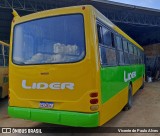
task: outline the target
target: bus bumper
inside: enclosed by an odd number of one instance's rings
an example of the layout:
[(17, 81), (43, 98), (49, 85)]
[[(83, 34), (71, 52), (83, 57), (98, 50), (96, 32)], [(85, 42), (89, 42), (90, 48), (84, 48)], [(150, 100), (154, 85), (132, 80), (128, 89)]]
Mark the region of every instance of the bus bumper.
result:
[(74, 112), (66, 111), (52, 110), (40, 109), (26, 108), (12, 107), (8, 107), (8, 112), (11, 117), (19, 118), (36, 121), (49, 123), (53, 124), (57, 124), (70, 126), (83, 127), (94, 127), (98, 126), (99, 122), (99, 112), (91, 113), (86, 113)]

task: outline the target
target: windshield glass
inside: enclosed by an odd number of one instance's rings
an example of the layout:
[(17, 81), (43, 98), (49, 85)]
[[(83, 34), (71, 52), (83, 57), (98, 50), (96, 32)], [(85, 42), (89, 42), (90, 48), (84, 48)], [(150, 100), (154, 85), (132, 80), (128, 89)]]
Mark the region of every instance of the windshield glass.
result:
[(21, 65), (28, 64), (38, 64), (59, 63), (76, 62), (81, 60), (84, 58), (85, 54), (85, 45), (84, 28), (84, 24), (83, 15), (79, 14), (75, 14), (71, 15), (68, 15), (58, 16), (40, 19), (27, 22), (16, 25), (14, 29), (13, 53), (13, 62), (16, 64), (23, 64)]

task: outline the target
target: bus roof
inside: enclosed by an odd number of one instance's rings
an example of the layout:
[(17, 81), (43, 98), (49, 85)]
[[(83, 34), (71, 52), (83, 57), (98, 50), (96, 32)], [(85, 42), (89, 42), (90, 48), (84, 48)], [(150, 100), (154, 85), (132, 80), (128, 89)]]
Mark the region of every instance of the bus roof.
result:
[(2, 41), (0, 41), (0, 44), (7, 46), (9, 46), (9, 44)]

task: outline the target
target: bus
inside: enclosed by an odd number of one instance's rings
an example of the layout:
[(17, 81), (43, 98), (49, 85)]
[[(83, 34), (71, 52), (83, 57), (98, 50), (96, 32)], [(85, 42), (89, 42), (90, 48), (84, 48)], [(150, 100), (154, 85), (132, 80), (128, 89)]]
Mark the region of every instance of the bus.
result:
[(131, 108), (133, 103), (133, 96), (140, 87), (143, 88), (144, 84), (144, 75), (143, 48), (91, 5), (84, 5), (80, 6), (76, 6), (54, 9), (35, 13), (21, 17), (16, 16), (12, 23), (11, 38), (11, 45), (9, 65), (9, 87), (10, 95), (8, 111), (10, 116), (15, 118), (19, 118), (36, 121), (69, 126), (84, 127), (95, 127), (100, 126), (112, 118), (122, 110), (123, 108), (127, 110)]
[(0, 99), (5, 97), (8, 96), (9, 85), (8, 80), (9, 80), (8, 77), (8, 72), (9, 56), (9, 44), (6, 43), (2, 41), (0, 41)]

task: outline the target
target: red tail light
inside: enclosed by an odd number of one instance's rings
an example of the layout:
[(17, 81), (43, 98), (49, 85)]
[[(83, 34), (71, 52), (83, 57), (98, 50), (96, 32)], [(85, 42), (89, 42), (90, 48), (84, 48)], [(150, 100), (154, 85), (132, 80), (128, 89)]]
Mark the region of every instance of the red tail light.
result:
[(90, 97), (97, 97), (98, 96), (98, 92), (94, 92), (90, 94)]
[(92, 104), (97, 104), (98, 103), (98, 99), (91, 99), (90, 102)]

